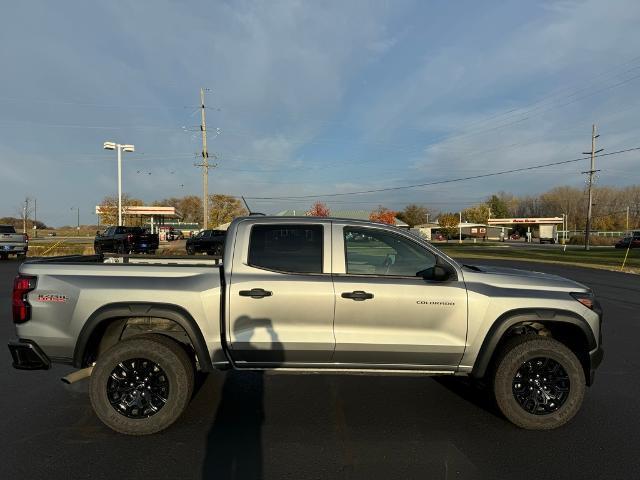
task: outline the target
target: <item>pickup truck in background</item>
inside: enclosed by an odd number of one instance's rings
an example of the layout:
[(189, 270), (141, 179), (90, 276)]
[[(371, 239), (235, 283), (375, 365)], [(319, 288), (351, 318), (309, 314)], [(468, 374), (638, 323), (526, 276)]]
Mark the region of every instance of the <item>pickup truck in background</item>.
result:
[(158, 234), (151, 234), (146, 228), (138, 227), (111, 226), (101, 233), (97, 232), (94, 242), (94, 250), (96, 254), (109, 253), (118, 253), (122, 254), (139, 253), (145, 253), (154, 254), (159, 246), (159, 238)]
[(9, 255), (15, 255), (20, 259), (25, 258), (28, 251), (28, 244), (29, 238), (27, 234), (17, 233), (14, 227), (10, 225), (0, 225), (0, 259), (5, 260), (7, 259)]
[(187, 239), (186, 244), (186, 250), (188, 255), (194, 255), (198, 253), (205, 253), (209, 255), (220, 256), (223, 254), (226, 236), (227, 231), (221, 230), (204, 230)]
[(110, 428), (126, 434), (139, 435), (155, 433), (170, 426), (186, 408), (192, 396), (195, 371), (208, 372), (218, 369), (359, 373), (467, 376), (490, 388), (503, 415), (520, 428), (551, 429), (563, 425), (577, 413), (603, 355), (601, 332), (602, 313), (591, 288), (558, 276), (520, 270), (459, 264), (427, 242), (393, 226), (347, 219), (249, 216), (235, 219), (228, 229), (222, 265), (216, 259), (196, 258), (74, 256), (30, 260), (21, 265), (13, 289), (13, 316), (18, 338), (8, 344), (17, 369), (48, 369), (52, 362), (70, 363), (79, 369), (65, 378), (69, 383), (89, 375), (89, 394), (95, 413)]

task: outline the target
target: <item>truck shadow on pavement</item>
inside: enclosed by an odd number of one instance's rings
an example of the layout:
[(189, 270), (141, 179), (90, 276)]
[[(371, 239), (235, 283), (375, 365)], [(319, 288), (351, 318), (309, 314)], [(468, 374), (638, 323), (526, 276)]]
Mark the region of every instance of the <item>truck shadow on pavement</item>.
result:
[[(238, 371), (230, 370), (226, 374), (217, 411), (212, 426), (207, 435), (206, 452), (202, 470), (202, 479), (230, 480), (235, 479), (262, 479), (263, 459), (262, 436), (262, 427), (265, 418), (264, 405), (264, 371)], [(284, 351), (269, 319), (252, 319), (248, 317), (241, 317), (235, 323), (235, 327), (252, 328), (252, 334), (257, 329), (265, 328), (271, 337), (269, 356), (270, 363), (276, 365), (284, 361)], [(242, 348), (248, 358), (252, 358), (251, 351), (266, 353), (262, 350), (248, 345)]]

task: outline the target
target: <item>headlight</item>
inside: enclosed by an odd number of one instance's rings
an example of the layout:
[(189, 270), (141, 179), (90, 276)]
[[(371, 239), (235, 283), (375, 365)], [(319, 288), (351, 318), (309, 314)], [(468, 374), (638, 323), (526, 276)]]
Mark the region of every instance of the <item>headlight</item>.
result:
[(595, 301), (594, 297), (593, 292), (572, 292), (571, 296), (588, 308), (593, 310)]

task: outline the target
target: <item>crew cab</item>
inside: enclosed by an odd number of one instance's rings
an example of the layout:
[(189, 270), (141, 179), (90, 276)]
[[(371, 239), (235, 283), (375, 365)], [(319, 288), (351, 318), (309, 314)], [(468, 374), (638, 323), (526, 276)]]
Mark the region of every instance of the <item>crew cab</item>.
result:
[(561, 426), (578, 412), (587, 386), (591, 385), (602, 356), (601, 322), (602, 312), (589, 287), (558, 276), (526, 271), (459, 264), (426, 241), (393, 226), (347, 219), (249, 216), (235, 219), (229, 227), (222, 261), (204, 257), (163, 258), (93, 255), (30, 260), (21, 265), (13, 290), (13, 317), (18, 338), (9, 344), (16, 369), (48, 369), (52, 362), (73, 364), (78, 370), (66, 378), (70, 382), (89, 375), (90, 400), (98, 417), (115, 431), (137, 435), (155, 433), (171, 425), (187, 407), (193, 391), (194, 372), (220, 369), (358, 373), (362, 372), (472, 377), (492, 389), (501, 412), (515, 425), (530, 429), (549, 429)]
[(9, 255), (16, 255), (17, 258), (24, 258), (28, 251), (28, 244), (29, 238), (27, 234), (17, 233), (15, 229), (12, 225), (0, 225), (0, 259), (5, 260), (7, 259)]
[(159, 238), (158, 234), (151, 234), (146, 228), (138, 227), (112, 226), (101, 232), (97, 232), (94, 241), (94, 250), (96, 254), (107, 253), (119, 253), (123, 254), (136, 253), (145, 253), (154, 254), (159, 246)]
[(225, 241), (227, 232), (223, 230), (203, 230), (187, 239), (186, 244), (186, 250), (188, 255), (193, 255), (199, 253), (205, 253), (209, 255), (221, 256), (224, 250)]

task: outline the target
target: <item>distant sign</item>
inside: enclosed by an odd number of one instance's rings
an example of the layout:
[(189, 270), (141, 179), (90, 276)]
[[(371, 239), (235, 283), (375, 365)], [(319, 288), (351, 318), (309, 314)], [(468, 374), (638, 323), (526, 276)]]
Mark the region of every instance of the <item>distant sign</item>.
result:
[(488, 225), (499, 225), (522, 224), (563, 224), (563, 217), (523, 217), (521, 218), (493, 218), (488, 220)]

